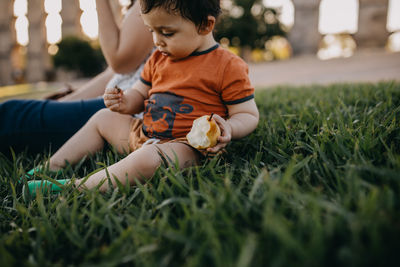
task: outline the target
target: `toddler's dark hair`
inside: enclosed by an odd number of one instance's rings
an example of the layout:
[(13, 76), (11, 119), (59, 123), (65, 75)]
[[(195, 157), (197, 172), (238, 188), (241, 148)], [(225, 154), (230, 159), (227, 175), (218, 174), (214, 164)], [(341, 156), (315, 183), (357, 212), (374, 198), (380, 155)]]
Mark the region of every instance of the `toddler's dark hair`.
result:
[(149, 13), (152, 9), (160, 7), (166, 10), (167, 12), (172, 13), (178, 12), (182, 17), (191, 21), (200, 29), (207, 24), (207, 16), (214, 16), (216, 19), (221, 12), (220, 4), (220, 0), (140, 0), (141, 8), (141, 12), (145, 14)]

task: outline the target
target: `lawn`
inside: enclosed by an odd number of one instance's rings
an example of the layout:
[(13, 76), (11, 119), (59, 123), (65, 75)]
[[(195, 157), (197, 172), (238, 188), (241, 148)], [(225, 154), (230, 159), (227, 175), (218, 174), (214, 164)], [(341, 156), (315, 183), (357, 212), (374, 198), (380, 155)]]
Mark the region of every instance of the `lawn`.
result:
[[(46, 161), (47, 153), (34, 158), (20, 153), (11, 161), (0, 158), (0, 190), (1, 198), (0, 221), (0, 266), (63, 266), (68, 265), (101, 266), (347, 266), (395, 266), (399, 258), (400, 240), (400, 83), (386, 82), (375, 84), (336, 84), (328, 86), (284, 87), (256, 91), (256, 99), (261, 115), (259, 126), (255, 132), (242, 140), (231, 143), (225, 156), (203, 161), (201, 166), (179, 171), (161, 166), (149, 183), (130, 188), (124, 187), (100, 195), (96, 190), (79, 193), (68, 187), (60, 196), (44, 197), (39, 194), (33, 201), (25, 202), (21, 196), (22, 185), (17, 183), (18, 178), (35, 165)], [(107, 150), (88, 159), (77, 166), (67, 168), (61, 177), (81, 177), (118, 160), (123, 156)]]

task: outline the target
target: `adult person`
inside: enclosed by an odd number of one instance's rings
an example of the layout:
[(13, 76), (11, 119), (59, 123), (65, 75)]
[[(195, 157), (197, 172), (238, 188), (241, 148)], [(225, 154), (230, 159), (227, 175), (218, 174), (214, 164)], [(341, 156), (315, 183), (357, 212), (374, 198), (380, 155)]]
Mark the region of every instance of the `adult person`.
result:
[(31, 154), (43, 152), (49, 148), (53, 151), (57, 149), (87, 122), (90, 117), (99, 110), (105, 107), (104, 102), (101, 96), (106, 88), (117, 86), (124, 90), (130, 88), (139, 77), (145, 61), (153, 49), (152, 38), (151, 34), (144, 25), (140, 15), (140, 9), (138, 1), (132, 3), (120, 26), (118, 25), (109, 1), (118, 1), (116, 0), (96, 0), (99, 23), (99, 38), (102, 51), (109, 67), (103, 72), (95, 77), (82, 87), (73, 93), (62, 98), (58, 101), (50, 100), (10, 100), (0, 104), (0, 152), (10, 158), (11, 153), (10, 147), (17, 153), (26, 150)]

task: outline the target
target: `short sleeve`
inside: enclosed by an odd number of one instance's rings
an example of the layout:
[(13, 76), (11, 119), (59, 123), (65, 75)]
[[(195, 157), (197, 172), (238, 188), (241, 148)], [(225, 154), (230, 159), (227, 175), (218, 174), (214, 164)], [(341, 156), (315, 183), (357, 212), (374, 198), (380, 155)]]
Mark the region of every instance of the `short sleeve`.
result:
[(152, 84), (152, 80), (153, 76), (152, 76), (154, 68), (155, 56), (155, 55), (156, 50), (149, 58), (146, 62), (144, 66), (143, 70), (140, 76), (140, 80), (145, 84), (151, 86)]
[(238, 57), (233, 57), (226, 66), (221, 84), (221, 92), (222, 100), (225, 105), (232, 105), (242, 103), (254, 98), (254, 88), (251, 84), (248, 75), (248, 67), (246, 63), (242, 59)]

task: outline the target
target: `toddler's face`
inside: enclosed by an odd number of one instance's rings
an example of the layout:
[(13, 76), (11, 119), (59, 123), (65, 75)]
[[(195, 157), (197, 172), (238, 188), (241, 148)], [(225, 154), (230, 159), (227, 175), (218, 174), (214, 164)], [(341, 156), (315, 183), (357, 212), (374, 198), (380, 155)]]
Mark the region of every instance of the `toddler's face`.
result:
[(185, 58), (195, 51), (202, 51), (203, 45), (204, 35), (199, 34), (197, 27), (193, 22), (183, 18), (178, 14), (173, 14), (167, 13), (163, 8), (156, 8), (145, 14), (141, 14), (143, 21), (152, 33), (154, 43), (163, 54), (173, 60), (177, 60)]

